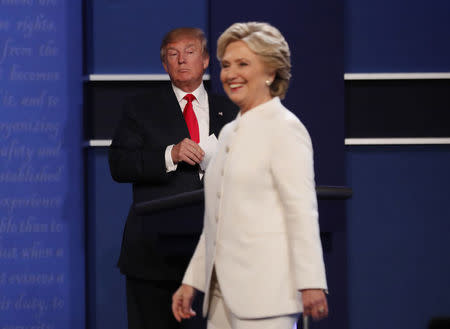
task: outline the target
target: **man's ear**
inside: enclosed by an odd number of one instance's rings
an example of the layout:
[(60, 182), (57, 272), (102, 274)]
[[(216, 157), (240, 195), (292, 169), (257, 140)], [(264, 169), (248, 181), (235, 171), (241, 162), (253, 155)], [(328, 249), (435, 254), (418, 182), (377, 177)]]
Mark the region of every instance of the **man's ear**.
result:
[(205, 71), (207, 67), (208, 67), (210, 58), (209, 55), (204, 55), (203, 58), (203, 67)]
[(162, 61), (162, 64), (166, 72), (168, 73), (168, 70), (167, 65), (165, 59)]

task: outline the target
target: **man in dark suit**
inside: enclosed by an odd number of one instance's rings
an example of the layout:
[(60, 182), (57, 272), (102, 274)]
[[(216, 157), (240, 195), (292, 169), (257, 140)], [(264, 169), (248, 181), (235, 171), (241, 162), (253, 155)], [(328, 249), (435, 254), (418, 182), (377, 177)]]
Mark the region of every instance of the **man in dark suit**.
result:
[[(203, 74), (209, 63), (209, 56), (206, 46), (206, 38), (201, 30), (194, 28), (181, 28), (170, 31), (164, 38), (161, 45), (161, 60), (171, 79), (171, 83), (141, 95), (137, 95), (127, 102), (123, 116), (115, 133), (109, 152), (110, 175), (118, 182), (132, 183), (134, 203), (155, 199), (197, 189), (202, 188), (201, 178), (203, 173), (199, 166), (207, 155), (200, 145), (208, 144), (212, 134), (218, 136), (220, 129), (235, 117), (237, 110), (227, 97), (207, 94), (202, 82)], [(193, 238), (192, 249), (182, 255), (171, 251), (171, 245), (179, 243), (176, 233), (180, 220), (186, 221), (186, 214), (181, 212), (173, 212), (170, 218), (162, 214), (147, 216), (138, 216), (131, 205), (124, 231), (120, 258), (118, 265), (122, 273), (126, 275), (127, 289), (127, 305), (129, 329), (159, 329), (181, 328), (171, 314), (171, 296), (179, 285), (192, 253), (198, 236)], [(185, 323), (183, 327), (200, 328), (204, 325), (198, 323)]]

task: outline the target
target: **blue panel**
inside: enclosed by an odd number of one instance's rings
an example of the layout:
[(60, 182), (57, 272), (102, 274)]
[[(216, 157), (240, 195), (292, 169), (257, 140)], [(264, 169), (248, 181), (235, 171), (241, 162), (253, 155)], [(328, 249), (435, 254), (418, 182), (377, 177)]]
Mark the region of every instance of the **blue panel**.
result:
[(349, 73), (366, 72), (446, 72), (450, 71), (450, 21), (449, 17), (450, 11), (450, 2), (446, 0), (425, 1), (421, 0), (396, 1), (386, 0), (377, 1), (363, 0), (346, 0), (345, 35), (346, 52), (345, 57), (345, 71)]
[(88, 61), (88, 73), (165, 73), (159, 57), (159, 49), (161, 41), (166, 32), (176, 27), (189, 26), (195, 26), (207, 31), (207, 4), (205, 0), (181, 1), (113, 0), (90, 0), (87, 8), (89, 20), (87, 30), (89, 43), (86, 50)]
[(85, 319), (84, 215), (83, 202), (81, 135), (82, 70), (81, 35), (81, 5), (78, 1), (67, 3), (57, 0), (42, 0), (38, 1), (1, 1), (0, 8), (0, 322), (1, 328), (50, 328), (79, 329), (84, 327)]
[(348, 184), (353, 188), (354, 194), (348, 205), (349, 271), (350, 320), (352, 329), (404, 328), (413, 329), (426, 329), (428, 320), (435, 316), (450, 316), (450, 284), (450, 264), (448, 235), (450, 231), (450, 213), (448, 188), (450, 183), (450, 146), (446, 146), (388, 147), (350, 147), (347, 153), (348, 173)]
[(123, 229), (129, 206), (132, 202), (131, 184), (119, 184), (113, 181), (110, 175), (106, 148), (88, 149), (87, 165), (88, 185), (88, 229), (89, 235), (88, 250), (89, 314), (89, 328), (94, 329), (127, 328), (126, 311), (125, 280), (116, 266), (119, 255)]

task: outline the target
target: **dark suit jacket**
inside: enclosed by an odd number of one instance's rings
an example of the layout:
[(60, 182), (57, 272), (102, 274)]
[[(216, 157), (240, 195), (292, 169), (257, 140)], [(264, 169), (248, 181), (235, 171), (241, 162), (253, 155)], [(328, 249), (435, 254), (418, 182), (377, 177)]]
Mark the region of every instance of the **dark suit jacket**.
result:
[[(165, 148), (171, 144), (176, 144), (185, 138), (189, 138), (189, 134), (181, 109), (169, 82), (167, 85), (129, 99), (125, 107), (123, 116), (115, 133), (109, 152), (109, 162), (111, 174), (115, 181), (120, 182), (132, 183), (133, 202), (137, 203), (202, 188), (197, 166), (191, 166), (183, 162), (179, 163), (176, 171), (166, 173), (165, 162)], [(124, 274), (139, 278), (158, 280), (181, 280), (195, 246), (197, 235), (190, 237), (188, 243), (183, 246), (183, 236), (176, 234), (181, 220), (189, 217), (189, 213), (178, 211), (167, 212), (148, 216), (138, 216), (131, 205), (125, 226), (120, 257), (118, 265)], [(238, 110), (226, 97), (208, 94), (209, 103), (210, 125), (209, 134), (214, 133), (217, 137), (223, 125), (234, 119)], [(175, 250), (186, 249), (186, 245), (193, 250)], [(196, 217), (203, 216), (197, 213)]]

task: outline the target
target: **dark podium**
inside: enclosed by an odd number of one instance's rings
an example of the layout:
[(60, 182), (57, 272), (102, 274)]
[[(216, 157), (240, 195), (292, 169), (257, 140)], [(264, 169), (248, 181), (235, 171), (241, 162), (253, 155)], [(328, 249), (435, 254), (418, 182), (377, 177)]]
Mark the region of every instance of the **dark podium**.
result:
[[(145, 202), (137, 203), (134, 208), (139, 215), (148, 215), (158, 211), (160, 211), (192, 205), (201, 205), (204, 200), (204, 196), (203, 189), (182, 193), (173, 196), (167, 197)], [(317, 186), (316, 189), (318, 200), (344, 200), (352, 196), (352, 191), (349, 187), (327, 186)]]
[[(337, 210), (334, 214), (343, 214), (344, 201), (352, 196), (352, 191), (349, 187), (335, 186), (317, 186), (316, 189), (319, 208), (321, 235), (330, 294), (328, 298), (330, 313), (328, 318), (319, 322), (310, 321), (309, 328), (334, 328), (333, 324), (344, 320), (347, 316), (346, 248), (345, 229), (345, 216), (333, 216), (333, 209)], [(186, 262), (194, 250), (203, 227), (203, 211), (204, 193), (202, 189), (135, 204), (135, 211), (141, 215), (148, 215), (155, 214), (165, 220), (159, 221), (155, 229), (161, 237), (166, 242), (164, 246), (159, 246), (169, 255), (175, 255)], [(321, 208), (327, 209), (323, 215)], [(201, 314), (201, 310), (197, 310), (197, 314)], [(326, 207), (321, 206), (326, 203)]]

